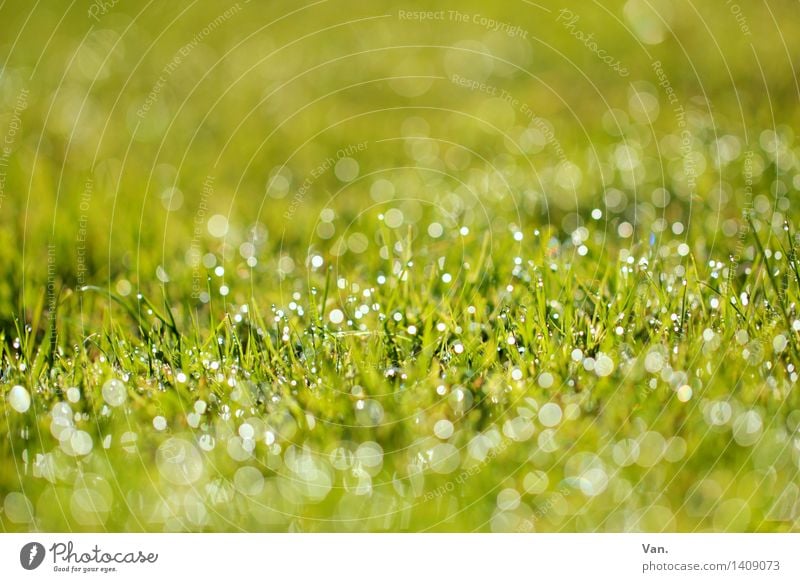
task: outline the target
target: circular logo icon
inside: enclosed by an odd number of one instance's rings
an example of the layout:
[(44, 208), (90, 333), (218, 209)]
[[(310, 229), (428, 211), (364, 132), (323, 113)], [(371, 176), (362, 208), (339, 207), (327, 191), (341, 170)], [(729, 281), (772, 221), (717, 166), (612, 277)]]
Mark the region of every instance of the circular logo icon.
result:
[(27, 570), (33, 570), (39, 567), (42, 563), (45, 557), (46, 552), (44, 546), (37, 542), (31, 542), (24, 545), (20, 552), (20, 562), (23, 568)]

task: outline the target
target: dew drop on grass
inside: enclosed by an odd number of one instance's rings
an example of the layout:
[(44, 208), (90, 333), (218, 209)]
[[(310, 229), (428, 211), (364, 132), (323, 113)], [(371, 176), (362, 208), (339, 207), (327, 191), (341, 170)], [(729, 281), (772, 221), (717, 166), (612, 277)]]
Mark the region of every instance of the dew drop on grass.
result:
[(81, 395), (79, 388), (75, 387), (70, 387), (66, 392), (66, 396), (68, 401), (74, 404), (80, 401)]
[(264, 487), (264, 478), (260, 471), (254, 467), (246, 466), (238, 469), (234, 475), (234, 483), (237, 489), (243, 494), (249, 496), (255, 496), (261, 493)]
[(381, 466), (383, 462), (383, 449), (377, 442), (369, 441), (360, 445), (355, 452), (355, 457), (364, 467), (373, 468)]
[(127, 396), (125, 385), (118, 379), (109, 379), (103, 384), (102, 391), (102, 396), (104, 400), (109, 406), (118, 407), (125, 403)]
[(73, 419), (73, 411), (71, 407), (67, 403), (63, 402), (57, 402), (52, 409), (51, 414), (54, 419), (56, 418)]
[(609, 376), (613, 372), (614, 368), (614, 361), (607, 355), (603, 353), (599, 353), (594, 365), (594, 370), (598, 377), (604, 377)]
[(542, 451), (551, 453), (557, 451), (559, 446), (557, 439), (556, 441), (555, 432), (551, 429), (546, 429), (540, 433), (537, 439), (537, 444)]
[(491, 448), (491, 443), (487, 437), (481, 433), (471, 438), (467, 445), (467, 451), (472, 458), (479, 461), (483, 461)]
[(437, 438), (444, 440), (449, 439), (453, 435), (454, 431), (454, 426), (452, 422), (446, 419), (441, 419), (435, 423), (433, 431)]
[(714, 426), (722, 426), (726, 424), (730, 421), (732, 414), (732, 407), (728, 402), (722, 401), (716, 401), (710, 403), (704, 410), (704, 414), (707, 424)]
[(615, 463), (622, 467), (630, 466), (638, 460), (640, 450), (638, 441), (631, 439), (624, 439), (615, 444), (612, 450), (612, 457)]
[(255, 431), (252, 425), (248, 423), (244, 423), (239, 427), (238, 432), (239, 436), (243, 439), (251, 439), (255, 436)]
[(384, 221), (386, 225), (390, 228), (397, 228), (403, 225), (404, 219), (404, 215), (402, 211), (396, 208), (392, 208), (387, 211), (384, 217)]
[(520, 415), (503, 423), (503, 434), (510, 439), (516, 442), (523, 442), (529, 440), (533, 435), (535, 431), (533, 423), (527, 418)]
[(543, 493), (547, 489), (549, 482), (547, 474), (539, 470), (533, 471), (526, 474), (523, 480), (523, 486), (526, 493), (534, 495)]
[(18, 413), (24, 413), (29, 410), (31, 403), (31, 398), (27, 389), (20, 385), (16, 385), (8, 392), (8, 401), (10, 406)]
[(344, 313), (338, 309), (333, 309), (329, 315), (330, 321), (335, 324), (341, 324), (344, 320)]
[(5, 496), (3, 507), (6, 516), (12, 523), (23, 524), (32, 522), (34, 517), (34, 510), (32, 504), (24, 494), (17, 492), (12, 492)]
[(554, 379), (553, 375), (547, 372), (544, 372), (539, 376), (538, 381), (539, 386), (546, 389), (552, 387), (553, 383), (554, 383)]
[(581, 492), (588, 497), (594, 497), (600, 495), (608, 486), (609, 479), (607, 474), (602, 466), (598, 466), (590, 468), (583, 472), (579, 480)]
[(88, 454), (92, 451), (93, 445), (92, 437), (87, 432), (80, 430), (76, 430), (71, 436), (69, 440), (69, 450), (77, 456), (83, 456)]
[(194, 483), (201, 477), (203, 470), (203, 461), (200, 453), (194, 445), (186, 440), (176, 437), (169, 439), (160, 445), (156, 453), (156, 464), (161, 475), (168, 481), (176, 485), (188, 485)]
[(198, 439), (198, 446), (203, 450), (207, 452), (213, 450), (216, 444), (216, 440), (212, 435), (208, 434), (202, 434)]
[(226, 216), (219, 214), (215, 214), (210, 217), (207, 223), (207, 227), (209, 234), (216, 238), (224, 238), (228, 232), (229, 226), (228, 220)]
[(653, 349), (646, 355), (644, 362), (644, 367), (649, 373), (656, 374), (661, 371), (665, 363), (663, 354), (659, 350)]
[(159, 416), (154, 417), (153, 421), (153, 425), (156, 431), (164, 431), (167, 427), (167, 422), (165, 417), (159, 415)]
[(348, 157), (342, 157), (336, 164), (334, 168), (334, 173), (339, 180), (343, 182), (349, 182), (358, 177), (359, 171), (359, 164), (355, 159)]
[(74, 490), (70, 499), (70, 510), (77, 523), (84, 526), (99, 526), (105, 523), (108, 517), (111, 507), (109, 500), (104, 497), (100, 492), (94, 489), (85, 487), (79, 487)]
[(639, 466), (646, 467), (651, 467), (656, 465), (660, 460), (663, 454), (666, 444), (665, 440), (660, 433), (653, 431), (649, 431), (642, 434), (638, 441), (639, 447), (639, 455), (636, 462)]
[(673, 437), (668, 440), (664, 454), (664, 458), (671, 463), (677, 463), (685, 456), (687, 449), (686, 441), (680, 437)]
[(763, 422), (758, 412), (751, 410), (740, 414), (735, 420), (732, 428), (733, 436), (737, 443), (742, 446), (750, 446), (756, 443), (760, 439), (762, 432)]
[(502, 490), (498, 493), (496, 503), (498, 508), (502, 511), (512, 511), (518, 508), (520, 504), (520, 495), (515, 489), (507, 488)]
[(556, 426), (561, 422), (562, 416), (562, 411), (558, 404), (552, 403), (548, 403), (543, 405), (539, 411), (538, 418), (542, 425), (546, 427), (552, 427)]
[(774, 338), (772, 343), (773, 349), (776, 353), (780, 353), (784, 351), (787, 347), (788, 343), (786, 336), (779, 334)]
[(454, 446), (448, 443), (442, 443), (434, 446), (429, 452), (430, 464), (431, 470), (436, 473), (443, 474), (449, 474), (456, 470), (460, 464), (460, 457), (458, 449)]
[(429, 224), (427, 231), (429, 236), (433, 238), (437, 238), (441, 237), (444, 231), (442, 225), (437, 222)]
[(54, 438), (60, 441), (68, 440), (74, 430), (73, 420), (69, 417), (57, 416), (54, 415), (50, 425), (50, 431)]

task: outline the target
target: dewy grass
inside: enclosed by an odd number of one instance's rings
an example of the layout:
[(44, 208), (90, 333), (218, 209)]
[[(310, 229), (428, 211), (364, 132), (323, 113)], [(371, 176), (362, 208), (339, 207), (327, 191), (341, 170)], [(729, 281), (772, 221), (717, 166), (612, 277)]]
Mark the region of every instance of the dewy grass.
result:
[[(240, 303), (213, 296), (214, 317), (206, 325), (179, 302), (159, 307), (146, 297), (85, 288), (60, 299), (57, 349), (51, 364), (42, 364), (51, 341), (31, 327), (6, 339), (4, 350), (5, 421), (10, 438), (3, 442), (4, 454), (26, 486), (5, 496), (5, 528), (148, 530), (300, 530), (487, 529), (502, 530), (741, 529), (790, 530), (791, 494), (799, 457), (791, 436), (800, 423), (796, 395), (797, 279), (788, 255), (757, 243), (767, 224), (753, 221), (753, 241), (767, 276), (756, 265), (726, 285), (725, 263), (682, 256), (677, 245), (644, 246), (622, 258), (601, 246), (580, 256), (570, 240), (555, 242), (544, 230), (500, 237), (490, 260), (481, 261), (485, 237), (451, 234), (463, 257), (449, 284), (442, 283), (442, 265), (404, 248), (402, 266), (377, 282), (356, 275), (335, 279), (328, 264), (310, 263), (297, 292), (262, 312), (256, 296)], [(787, 230), (770, 233), (772, 248), (791, 248)], [(593, 241), (597, 222), (580, 228), (581, 245)], [(77, 323), (94, 313), (106, 315), (89, 331)], [(463, 265), (482, 265), (479, 273)]]
[[(780, 22), (788, 48), (760, 29), (741, 58), (721, 57), (682, 24), (693, 19), (675, 4), (674, 31), (640, 15), (642, 3), (568, 10), (582, 32), (578, 43), (555, 8), (465, 1), (453, 19), (402, 18), (392, 3), (354, 3), (344, 15), (329, 4), (142, 9), (120, 2), (89, 14), (26, 16), (33, 6), (0, 5), (0, 30), (14, 43), (0, 73), (0, 223), (0, 523), (3, 531), (800, 531), (800, 335), (798, 245), (800, 160), (794, 75), (785, 54), (797, 54), (797, 20), (748, 6), (750, 24)], [(726, 55), (738, 51), (737, 21), (707, 20)]]

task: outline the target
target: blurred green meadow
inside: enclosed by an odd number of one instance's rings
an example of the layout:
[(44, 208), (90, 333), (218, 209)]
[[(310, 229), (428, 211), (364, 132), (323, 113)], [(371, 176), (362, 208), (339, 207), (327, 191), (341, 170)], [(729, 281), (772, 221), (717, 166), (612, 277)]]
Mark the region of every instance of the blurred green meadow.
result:
[(786, 0), (763, 3), (654, 1), (456, 3), (315, 1), (143, 3), (124, 0), (0, 4), (0, 417), (0, 523), (3, 531), (740, 531), (800, 531), (800, 315), (798, 82), (798, 6)]

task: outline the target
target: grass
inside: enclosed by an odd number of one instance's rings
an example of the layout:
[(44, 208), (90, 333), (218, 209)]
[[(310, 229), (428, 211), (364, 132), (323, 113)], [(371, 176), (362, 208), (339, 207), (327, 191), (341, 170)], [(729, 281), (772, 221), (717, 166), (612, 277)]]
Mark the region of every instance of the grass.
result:
[[(25, 414), (5, 410), (8, 435), (2, 448), (24, 478), (26, 497), (39, 500), (35, 524), (44, 529), (108, 528), (112, 530), (359, 529), (507, 530), (731, 529), (792, 530), (794, 523), (785, 519), (799, 460), (791, 436), (800, 421), (796, 397), (798, 279), (794, 267), (795, 240), (772, 232), (769, 248), (752, 232), (752, 261), (728, 282), (724, 266), (660, 251), (677, 244), (642, 246), (632, 262), (590, 252), (581, 258), (570, 242), (555, 247), (551, 233), (541, 231), (521, 240), (495, 240), (495, 260), (487, 259), (485, 236), (454, 234), (448, 246), (473, 264), (445, 285), (437, 262), (422, 249), (409, 251), (413, 263), (381, 283), (357, 278), (338, 285), (326, 264), (305, 274), (316, 289), (294, 295), (290, 306), (210, 301), (206, 322), (177, 304), (87, 287), (60, 300), (56, 330), (90, 313), (105, 312), (105, 322), (71, 347), (60, 345), (51, 353), (45, 324), (23, 330), (4, 350), (5, 384), (29, 387), (35, 404)], [(109, 407), (102, 387), (111, 378), (122, 379), (128, 397), (122, 406)], [(88, 455), (74, 453), (74, 430), (87, 432), (93, 442)], [(172, 440), (181, 439), (176, 461), (161, 459)], [(339, 308), (349, 318), (336, 326), (329, 318)], [(369, 311), (354, 319), (368, 289)], [(184, 459), (184, 447), (211, 449)], [(70, 403), (67, 390), (78, 386), (80, 399)], [(155, 417), (163, 418), (165, 430), (154, 429)]]
[[(58, 23), (43, 14), (31, 20), (0, 79), (5, 112), (24, 96), (13, 155), (3, 159), (0, 308), (1, 391), (0, 522), (4, 531), (792, 531), (800, 530), (800, 401), (796, 388), (800, 363), (798, 154), (791, 123), (797, 115), (783, 75), (769, 76), (769, 104), (744, 60), (726, 63), (741, 84), (735, 100), (711, 51), (691, 52), (715, 104), (712, 115), (675, 51), (652, 46), (685, 109), (691, 142), (688, 154), (671, 104), (634, 39), (613, 39), (603, 12), (586, 9), (580, 22), (646, 83), (616, 80), (556, 22), (541, 30), (594, 80), (608, 116), (569, 90), (576, 77), (552, 54), (532, 62), (523, 43), (469, 29), (491, 55), (515, 55), (522, 72), (464, 53), (464, 29), (390, 21), (364, 24), (364, 38), (342, 24), (319, 39), (303, 40), (305, 21), (288, 16), (280, 28), (257, 35), (244, 3), (207, 34), (202, 32), (228, 5), (194, 8), (165, 29), (177, 12), (147, 12), (133, 29), (125, 6), (113, 6), (100, 25), (68, 12), (54, 52), (25, 52)], [(376, 60), (367, 55), (331, 62), (294, 82), (288, 80), (336, 54), (351, 55), (382, 30), (410, 44), (434, 37), (441, 43)], [(517, 104), (449, 81), (454, 72), (511, 92)], [(154, 83), (192, 37), (200, 41), (161, 85)], [(537, 23), (505, 7), (492, 17), (536, 29)], [(736, 38), (734, 21), (714, 23), (724, 45)], [(336, 11), (321, 5), (315, 22), (338, 24)], [(676, 18), (674, 32), (691, 46), (699, 41)], [(524, 71), (549, 77), (554, 95)], [(761, 55), (776, 55), (774, 43), (764, 40)], [(737, 120), (738, 103), (746, 104), (746, 125)], [(152, 32), (164, 29), (165, 39), (150, 45)], [(52, 82), (52, 71), (65, 72), (64, 85)], [(271, 17), (291, 12), (278, 2)], [(13, 17), (1, 28), (23, 29)], [(558, 108), (558, 94), (574, 107)]]

